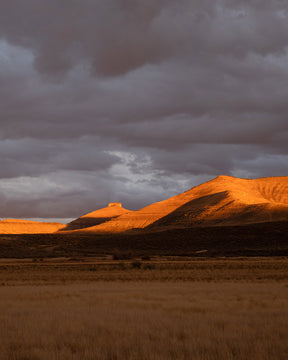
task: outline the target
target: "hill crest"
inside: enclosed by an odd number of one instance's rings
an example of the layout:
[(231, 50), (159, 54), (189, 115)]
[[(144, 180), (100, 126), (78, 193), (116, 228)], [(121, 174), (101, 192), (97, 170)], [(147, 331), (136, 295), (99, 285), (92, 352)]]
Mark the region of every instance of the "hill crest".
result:
[(59, 230), (62, 231), (66, 231), (77, 230), (85, 228), (85, 229), (90, 227), (104, 223), (110, 220), (118, 217), (124, 214), (130, 213), (132, 211), (123, 208), (121, 203), (115, 202), (117, 203), (109, 203), (107, 207), (90, 212), (74, 220)]

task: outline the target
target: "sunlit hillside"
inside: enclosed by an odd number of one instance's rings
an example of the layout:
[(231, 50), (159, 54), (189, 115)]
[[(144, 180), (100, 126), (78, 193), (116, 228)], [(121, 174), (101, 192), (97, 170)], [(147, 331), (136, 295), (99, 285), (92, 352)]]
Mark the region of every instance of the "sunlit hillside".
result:
[(253, 223), (288, 220), (288, 177), (277, 177), (261, 178), (253, 180), (247, 179), (240, 179), (228, 176), (219, 176), (217, 178), (195, 187), (183, 193), (163, 201), (155, 203), (140, 210), (125, 214), (104, 223), (81, 230), (84, 231), (106, 233), (110, 233), (121, 232), (133, 229), (144, 229), (144, 228), (156, 230), (161, 227), (179, 227), (229, 225), (241, 225)]

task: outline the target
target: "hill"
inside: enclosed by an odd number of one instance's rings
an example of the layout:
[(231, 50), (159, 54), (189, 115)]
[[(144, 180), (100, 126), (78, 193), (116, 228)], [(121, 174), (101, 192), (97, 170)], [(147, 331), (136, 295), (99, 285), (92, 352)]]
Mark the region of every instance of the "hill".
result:
[(63, 227), (63, 224), (59, 223), (47, 222), (41, 222), (25, 220), (15, 219), (8, 219), (0, 221), (0, 234), (33, 234), (48, 233), (52, 233), (57, 231)]
[(129, 212), (97, 225), (77, 230), (83, 232), (106, 233), (118, 233), (138, 229), (144, 229), (148, 231), (162, 231), (169, 228), (189, 228), (193, 227), (242, 225), (255, 223), (281, 221), (288, 221), (288, 177), (274, 177), (254, 179), (241, 179), (229, 176), (220, 176), (214, 179), (166, 200), (155, 203), (137, 211)]
[(47, 257), (103, 256), (122, 253), (137, 256), (237, 256), (288, 256), (288, 177), (277, 177), (254, 179), (242, 179), (226, 176), (221, 176), (168, 199), (153, 204), (137, 211), (130, 211), (122, 208), (121, 204), (113, 203), (108, 207), (88, 213), (65, 226), (58, 224), (40, 223), (23, 220), (5, 220), (0, 223), (0, 251), (3, 257), (33, 257)]
[(87, 228), (104, 223), (110, 220), (118, 217), (124, 214), (130, 213), (131, 211), (123, 208), (121, 203), (110, 203), (107, 207), (91, 212), (80, 217), (63, 227), (60, 231), (68, 231), (80, 229)]

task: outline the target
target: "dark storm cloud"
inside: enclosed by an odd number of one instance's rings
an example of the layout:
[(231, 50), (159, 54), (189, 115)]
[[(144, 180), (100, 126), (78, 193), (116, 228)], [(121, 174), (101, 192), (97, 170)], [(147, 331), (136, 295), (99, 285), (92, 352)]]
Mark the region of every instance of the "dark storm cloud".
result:
[(286, 1), (276, 0), (249, 1), (171, 0), (148, 1), (133, 0), (103, 1), (81, 0), (12, 0), (0, 3), (0, 148), (1, 157), (0, 178), (1, 216), (73, 217), (111, 201), (123, 201), (127, 207), (137, 208), (180, 192), (221, 173), (244, 177), (284, 175), (288, 152), (287, 96), (288, 92), (288, 5)]
[[(39, 175), (59, 170), (59, 169), (66, 170), (93, 171), (97, 168), (97, 171), (105, 171), (120, 160), (116, 155), (110, 154), (102, 150), (99, 145), (95, 147), (94, 143), (87, 143), (86, 138), (73, 143), (69, 142), (67, 143), (63, 142), (59, 144), (54, 141), (41, 141), (29, 138), (17, 140), (7, 140), (0, 142), (1, 163), (0, 174), (0, 178), (8, 178), (22, 176)], [(96, 138), (92, 139), (97, 142)]]

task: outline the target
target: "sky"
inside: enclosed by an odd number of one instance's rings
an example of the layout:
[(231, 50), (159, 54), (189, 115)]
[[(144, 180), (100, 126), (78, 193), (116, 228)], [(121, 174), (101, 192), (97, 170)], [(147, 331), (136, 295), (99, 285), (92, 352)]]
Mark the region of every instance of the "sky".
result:
[(122, 202), (125, 208), (136, 210), (156, 201), (162, 200), (222, 174), (246, 178), (287, 175), (288, 151), (288, 2), (284, 0), (123, 0), (8, 0), (0, 3), (0, 218), (74, 218), (105, 206), (110, 202)]

